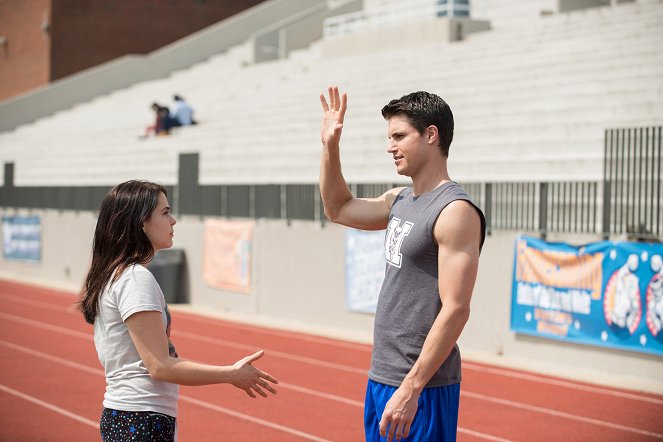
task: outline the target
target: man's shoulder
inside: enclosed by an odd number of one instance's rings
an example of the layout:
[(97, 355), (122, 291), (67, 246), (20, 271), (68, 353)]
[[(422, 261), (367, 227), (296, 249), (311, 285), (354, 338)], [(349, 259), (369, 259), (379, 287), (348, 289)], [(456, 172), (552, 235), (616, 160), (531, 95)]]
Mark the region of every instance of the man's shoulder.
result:
[(469, 241), (473, 242), (478, 239), (480, 248), (483, 242), (483, 224), (482, 217), (477, 207), (470, 201), (466, 199), (455, 199), (448, 204), (440, 214), (434, 226), (434, 235), (439, 244), (454, 242), (462, 242)]

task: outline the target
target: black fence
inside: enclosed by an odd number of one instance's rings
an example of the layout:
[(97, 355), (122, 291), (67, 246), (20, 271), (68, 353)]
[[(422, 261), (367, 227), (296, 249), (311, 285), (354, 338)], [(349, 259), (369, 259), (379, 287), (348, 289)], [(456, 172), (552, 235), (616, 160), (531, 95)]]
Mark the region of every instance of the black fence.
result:
[[(663, 233), (661, 210), (661, 127), (634, 129), (618, 129), (606, 131), (604, 181), (460, 183), (485, 212), (488, 232), (502, 230), (536, 232), (542, 236), (552, 233), (573, 233), (602, 234), (606, 239), (611, 235), (621, 235), (650, 240), (660, 240)], [(199, 154), (181, 154), (180, 158), (179, 181), (178, 186), (166, 186), (176, 214), (183, 215), (298, 220), (326, 222), (317, 184), (217, 185), (199, 185), (198, 180)], [(0, 189), (0, 206), (46, 209), (96, 211), (109, 187), (15, 187), (13, 180), (14, 173), (13, 164), (5, 164), (5, 184)], [(396, 183), (350, 183), (350, 188), (357, 197), (375, 197), (394, 187), (404, 185)]]
[(608, 203), (603, 207), (604, 233), (626, 234), (641, 237), (660, 237), (662, 233), (661, 222), (661, 176), (662, 156), (661, 151), (662, 127), (647, 127), (643, 128), (613, 129), (605, 132), (604, 193), (604, 200)]

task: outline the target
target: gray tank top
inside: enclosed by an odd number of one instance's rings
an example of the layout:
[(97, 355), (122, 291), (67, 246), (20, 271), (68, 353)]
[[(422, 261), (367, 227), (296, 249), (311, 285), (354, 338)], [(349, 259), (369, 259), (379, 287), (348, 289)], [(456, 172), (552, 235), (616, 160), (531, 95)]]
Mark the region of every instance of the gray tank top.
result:
[[(406, 188), (397, 197), (392, 206), (385, 241), (386, 268), (385, 277), (378, 300), (374, 328), (374, 341), (369, 378), (377, 382), (399, 387), (419, 356), (425, 339), (442, 306), (438, 286), (438, 248), (432, 230), (441, 211), (451, 202), (459, 199), (468, 201), (476, 208), (480, 216), (482, 225), (481, 246), (485, 236), (485, 219), (481, 211), (462, 188), (456, 182), (448, 182), (431, 191), (415, 197), (412, 188)], [(436, 387), (450, 385), (461, 381), (461, 363), (459, 350), (456, 344), (450, 354), (425, 387)]]

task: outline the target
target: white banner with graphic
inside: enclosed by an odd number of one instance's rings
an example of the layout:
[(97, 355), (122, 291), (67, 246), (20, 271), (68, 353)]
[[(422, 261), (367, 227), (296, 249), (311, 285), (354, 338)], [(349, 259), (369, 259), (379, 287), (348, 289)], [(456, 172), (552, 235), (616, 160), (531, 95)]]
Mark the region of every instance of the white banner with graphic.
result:
[(384, 245), (385, 231), (374, 231), (370, 232), (352, 229), (347, 229), (345, 243), (345, 276), (346, 302), (349, 310), (367, 313), (375, 313), (379, 294), (385, 274), (385, 250)]

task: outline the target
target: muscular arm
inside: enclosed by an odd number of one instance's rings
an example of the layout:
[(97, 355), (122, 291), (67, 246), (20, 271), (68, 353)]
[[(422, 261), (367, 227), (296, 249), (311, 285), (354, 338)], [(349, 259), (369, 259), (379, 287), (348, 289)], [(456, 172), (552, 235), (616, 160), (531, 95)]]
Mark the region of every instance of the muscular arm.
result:
[(347, 98), (346, 94), (339, 95), (338, 87), (329, 87), (329, 105), (322, 93), (320, 97), (323, 113), (321, 136), (323, 147), (320, 170), (320, 188), (325, 214), (333, 222), (364, 230), (378, 230), (386, 228), (391, 207), (395, 198), (403, 188), (392, 189), (377, 198), (355, 198), (351, 192), (341, 172), (340, 153), (339, 145), (347, 104)]
[(151, 377), (156, 380), (185, 385), (204, 385), (220, 383), (229, 383), (243, 390), (251, 397), (255, 397), (254, 391), (262, 396), (268, 397), (263, 388), (272, 393), (277, 392), (267, 381), (277, 383), (278, 381), (268, 374), (252, 366), (251, 363), (263, 356), (263, 350), (242, 359), (231, 366), (217, 366), (198, 363), (170, 357), (168, 351), (168, 341), (162, 320), (161, 313), (156, 311), (143, 311), (131, 315), (125, 322), (135, 346)]
[(449, 355), (469, 318), (470, 302), (477, 272), (480, 248), (481, 224), (479, 216), (475, 209), (467, 202), (458, 200), (451, 203), (442, 211), (434, 227), (434, 235), (438, 245), (438, 284), (442, 307), (425, 340), (420, 355), (401, 385), (387, 404), (380, 426), (381, 433), (385, 435), (389, 425), (389, 440), (400, 431), (406, 437), (417, 408), (418, 397), (427, 383)]

